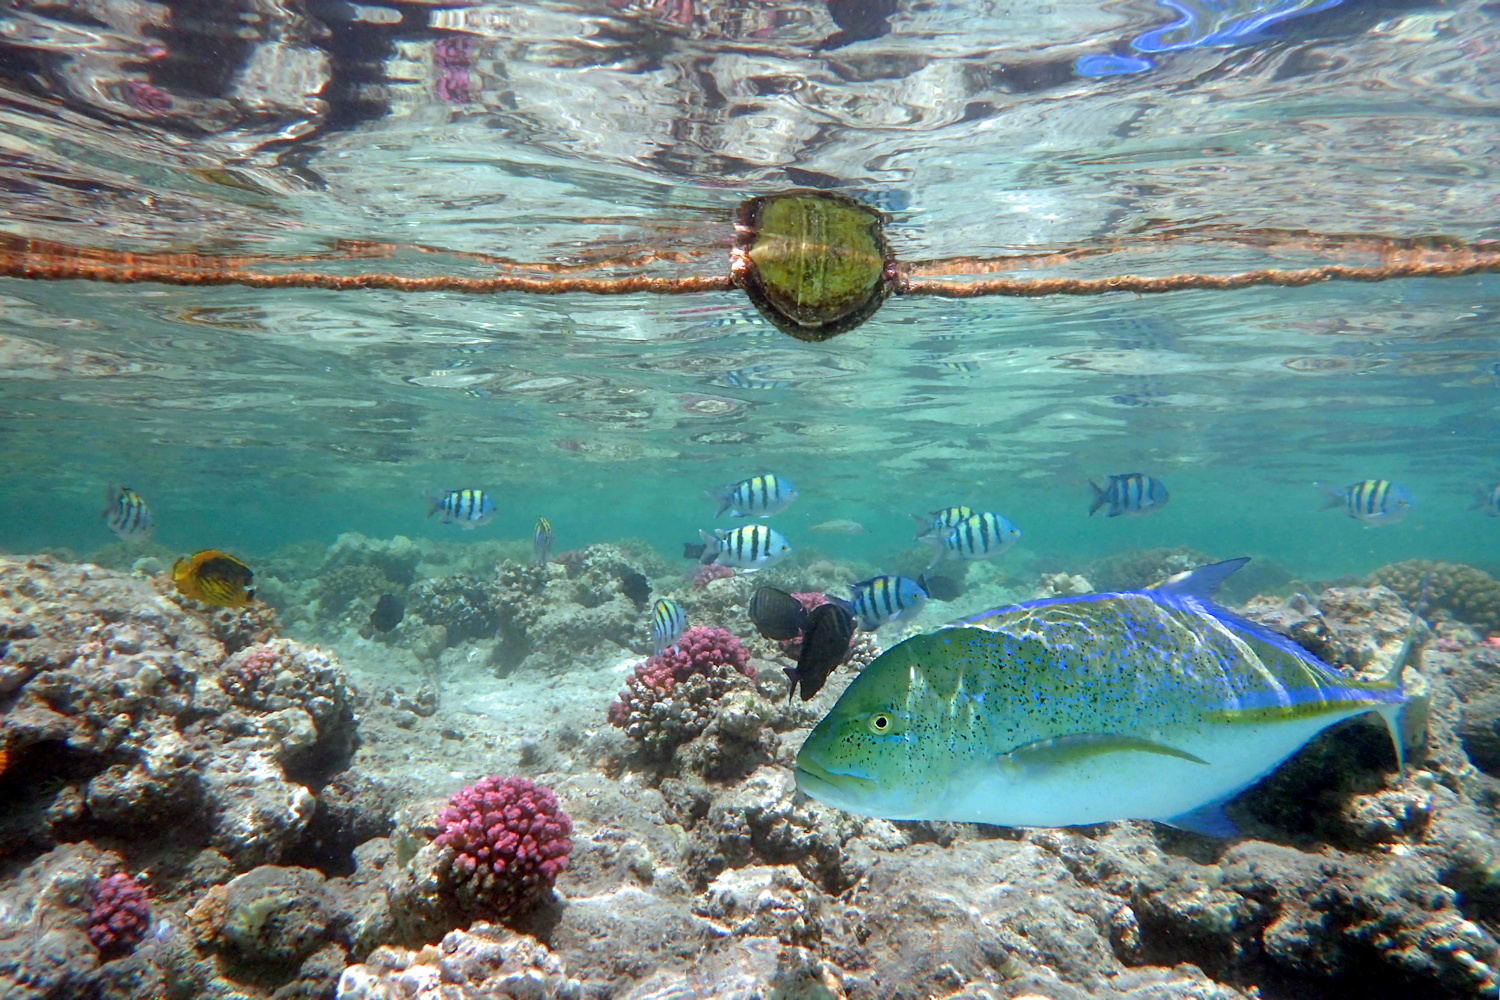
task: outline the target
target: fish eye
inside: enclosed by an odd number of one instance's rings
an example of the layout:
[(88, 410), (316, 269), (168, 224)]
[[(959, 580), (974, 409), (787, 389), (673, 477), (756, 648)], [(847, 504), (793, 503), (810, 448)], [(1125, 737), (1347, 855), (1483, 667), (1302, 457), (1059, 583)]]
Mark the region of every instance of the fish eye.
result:
[(876, 712), (870, 716), (867, 723), (870, 731), (876, 735), (887, 735), (893, 731), (895, 724), (894, 720), (888, 712)]

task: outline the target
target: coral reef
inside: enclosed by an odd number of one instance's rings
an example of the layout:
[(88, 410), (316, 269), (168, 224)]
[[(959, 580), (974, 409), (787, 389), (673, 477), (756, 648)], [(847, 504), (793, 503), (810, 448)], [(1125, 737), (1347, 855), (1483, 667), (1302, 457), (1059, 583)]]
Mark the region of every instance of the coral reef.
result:
[(444, 880), (464, 911), (512, 919), (534, 908), (549, 894), (558, 874), (566, 868), (572, 825), (550, 789), (532, 784), (528, 779), (489, 777), (454, 794), (438, 817), (443, 829), (432, 843), (450, 853)]
[[(0, 559), (0, 738), (9, 762), (0, 779), (0, 995), (8, 1000), (327, 999), (774, 997), (780, 1000), (891, 1000), (928, 995), (983, 1000), (1243, 1000), (1252, 997), (1419, 999), (1500, 995), (1500, 782), (1500, 649), (1450, 621), (1407, 667), (1407, 770), (1398, 773), (1383, 729), (1362, 717), (1331, 728), (1229, 806), (1247, 835), (1218, 842), (1153, 823), (1124, 822), (1070, 830), (1014, 830), (862, 818), (802, 797), (787, 765), (806, 729), (839, 693), (834, 681), (809, 704), (787, 703), (784, 679), (754, 656), (776, 657), (774, 645), (703, 625), (738, 627), (753, 579), (720, 579), (695, 592), (671, 570), (655, 575), (698, 623), (677, 656), (637, 665), (612, 713), (617, 726), (596, 730), (600, 684), (614, 683), (619, 656), (605, 630), (643, 624), (618, 584), (621, 567), (657, 568), (618, 547), (590, 547), (568, 566), (533, 567), (454, 552), (423, 561), (512, 596), (516, 633), (463, 641), (480, 669), (441, 680), (442, 698), (418, 695), (406, 661), (367, 685), (360, 671), (396, 650), (350, 636), (340, 658), (373, 696), (362, 700), (329, 657), (282, 639), (227, 653), (206, 617), (160, 597), (145, 580), (90, 567)], [(1361, 678), (1388, 672), (1414, 632), (1409, 608), (1387, 587), (1341, 587), (1310, 597), (1255, 601), (1246, 612)], [(340, 772), (316, 775), (306, 755), (331, 733), (351, 733), (354, 709), (365, 744)], [(570, 672), (494, 680), (484, 650), (513, 640), (525, 664), (571, 663)], [(134, 947), (91, 943), (90, 928), (113, 905)], [(150, 915), (117, 904), (149, 884)], [(521, 888), (497, 888), (496, 852)], [(629, 726), (657, 727), (649, 755)], [(554, 641), (610, 655), (557, 652)], [(676, 731), (652, 721), (665, 705)], [(551, 615), (578, 619), (537, 631)], [(1071, 572), (1048, 586), (1076, 590)]]
[(1477, 628), (1500, 634), (1500, 582), (1481, 570), (1461, 564), (1417, 559), (1388, 565), (1376, 570), (1370, 577), (1371, 584), (1389, 587), (1408, 603), (1414, 605), (1425, 601), (1424, 615), (1430, 618), (1452, 617)]
[(480, 921), (466, 930), (455, 930), (445, 935), (438, 947), (414, 951), (390, 947), (379, 948), (363, 963), (345, 968), (338, 982), (336, 1000), (489, 1000), (505, 996), (530, 1000), (579, 1000), (585, 994), (579, 981), (568, 977), (563, 963), (534, 938)]
[(732, 689), (755, 677), (755, 671), (737, 637), (720, 628), (694, 626), (684, 632), (676, 646), (636, 667), (619, 697), (609, 708), (608, 720), (642, 745), (649, 757), (668, 758), (677, 745), (698, 735), (707, 727), (721, 699)]
[(344, 533), (326, 550), (321, 564), (312, 576), (315, 582), (312, 596), (318, 603), (321, 615), (326, 618), (339, 616), (355, 601), (361, 602), (355, 615), (367, 615), (376, 600), (385, 592), (401, 596), (414, 581), (422, 553), (418, 545), (406, 536), (397, 536), (389, 541), (370, 539), (358, 533)]
[(244, 649), (225, 662), (216, 681), (236, 706), (269, 715), (301, 709), (311, 720), (316, 739), (303, 751), (283, 754), (283, 762), (293, 767), (314, 766), (330, 772), (344, 768), (357, 743), (351, 692), (343, 672), (326, 654), (291, 640), (284, 639)]
[[(89, 567), (0, 559), (0, 694), (8, 707), (0, 731), (10, 765), (3, 776), (8, 807), (0, 817), (0, 854), (48, 847), (100, 834), (164, 842), (183, 849), (212, 845), (243, 869), (277, 859), (297, 845), (317, 803), (312, 787), (346, 762), (356, 740), (350, 694), (336, 665), (318, 652), (283, 639), (244, 651), (227, 661), (234, 671), (221, 675), (225, 652), (202, 618), (161, 597), (146, 580)], [(242, 673), (244, 664), (262, 663), (274, 649), (276, 669)]]
[(500, 626), (499, 606), (493, 599), (490, 582), (474, 574), (459, 573), (448, 576), (423, 580), (411, 587), (407, 600), (408, 614), (415, 615), (428, 624), (442, 626), (446, 631), (447, 640), (451, 645), (466, 640), (492, 636)]
[(130, 876), (117, 873), (98, 880), (89, 892), (89, 908), (85, 932), (89, 940), (103, 956), (113, 957), (130, 951), (144, 935), (150, 922), (150, 910), (144, 886)]

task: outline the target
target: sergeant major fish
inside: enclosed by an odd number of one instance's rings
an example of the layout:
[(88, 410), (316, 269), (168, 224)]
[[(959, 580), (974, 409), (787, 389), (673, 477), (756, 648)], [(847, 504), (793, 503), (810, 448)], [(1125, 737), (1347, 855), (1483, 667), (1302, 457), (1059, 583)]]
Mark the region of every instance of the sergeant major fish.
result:
[(756, 390), (787, 388), (792, 384), (788, 381), (764, 377), (761, 373), (770, 369), (770, 365), (758, 365), (725, 372), (714, 381), (733, 387)]
[(1021, 536), (1020, 530), (1002, 516), (989, 512), (980, 512), (962, 520), (945, 534), (932, 533), (922, 537), (922, 541), (936, 546), (936, 553), (928, 569), (932, 568), (947, 554), (960, 559), (981, 560), (1006, 552)]
[(430, 506), (427, 517), (441, 512), (440, 521), (445, 524), (456, 523), (467, 531), (487, 523), (492, 517), (496, 508), (492, 498), (481, 489), (458, 489), (428, 496)]
[(797, 757), (796, 784), (815, 799), (852, 812), (881, 818), (979, 822), (1010, 826), (1067, 826), (1125, 819), (1150, 819), (1224, 836), (1233, 830), (1218, 806), (1271, 771), (1326, 727), (1351, 716), (1378, 711), (1391, 733), (1400, 767), (1401, 663), (1381, 682), (1361, 682), (1337, 673), (1292, 641), (1214, 605), (1210, 595), (1246, 558), (1206, 566), (1155, 590), (1045, 599), (993, 611), (895, 645), (864, 669), (806, 740)]
[(919, 613), (928, 596), (925, 578), (914, 580), (900, 576), (880, 576), (850, 585), (849, 609), (856, 616), (861, 631), (875, 631), (887, 624), (912, 618)]
[(1348, 516), (1358, 520), (1370, 527), (1396, 523), (1404, 519), (1414, 506), (1412, 495), (1403, 487), (1382, 479), (1370, 479), (1351, 485), (1342, 490), (1337, 490), (1320, 483), (1313, 483), (1325, 496), (1325, 508), (1344, 507)]
[(789, 554), (792, 550), (785, 538), (773, 529), (763, 525), (747, 525), (732, 530), (716, 529), (713, 534), (699, 530), (705, 546), (700, 562), (704, 564), (716, 563), (733, 568), (739, 568), (748, 573), (773, 565)]
[(975, 511), (966, 506), (958, 505), (930, 512), (926, 515), (910, 515), (918, 526), (917, 540), (932, 535), (942, 537), (951, 532), (953, 528), (966, 519), (974, 515)]
[(539, 517), (534, 529), (533, 537), (534, 555), (536, 563), (543, 566), (547, 564), (548, 556), (554, 537), (550, 522), (544, 517)]
[(100, 514), (107, 527), (125, 542), (136, 542), (145, 540), (151, 534), (153, 523), (149, 509), (145, 501), (131, 488), (116, 485), (107, 492), (105, 509)]
[(680, 605), (673, 600), (664, 598), (656, 601), (653, 607), (651, 631), (654, 656), (660, 656), (668, 647), (674, 647), (683, 633), (686, 623), (685, 613)]
[(717, 490), (705, 490), (706, 494), (720, 502), (714, 518), (729, 510), (734, 517), (767, 517), (786, 509), (797, 497), (797, 491), (789, 482), (771, 473), (767, 473), (725, 486)]
[(1470, 509), (1483, 509), (1486, 514), (1492, 517), (1500, 517), (1500, 483), (1488, 485), (1475, 483), (1473, 487), (1475, 499)]
[(1106, 486), (1100, 487), (1090, 479), (1089, 484), (1094, 493), (1089, 512), (1090, 517), (1102, 507), (1108, 506), (1108, 517), (1146, 514), (1166, 504), (1170, 498), (1167, 489), (1158, 479), (1136, 472), (1109, 476)]

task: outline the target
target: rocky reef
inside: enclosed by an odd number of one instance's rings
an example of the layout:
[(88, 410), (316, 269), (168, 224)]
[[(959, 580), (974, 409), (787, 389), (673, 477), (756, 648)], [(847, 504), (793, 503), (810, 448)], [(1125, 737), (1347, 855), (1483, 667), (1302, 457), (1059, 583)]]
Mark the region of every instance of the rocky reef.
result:
[[(1406, 771), (1398, 774), (1384, 731), (1362, 718), (1332, 727), (1229, 807), (1246, 835), (1223, 842), (1141, 821), (1053, 831), (883, 821), (846, 814), (798, 794), (788, 765), (805, 734), (879, 648), (868, 637), (811, 702), (788, 701), (785, 650), (754, 635), (743, 615), (752, 582), (738, 576), (692, 584), (689, 572), (626, 546), (591, 546), (543, 568), (494, 548), (460, 562), (419, 543), (346, 537), (300, 564), (330, 568), (333, 582), (299, 580), (294, 564), (272, 567), (280, 616), (304, 641), (215, 622), (215, 612), (165, 598), (150, 577), (44, 560), (0, 559), (0, 901), (0, 996), (22, 1000), (289, 1000), (293, 998), (599, 1000), (729, 996), (819, 1000), (920, 998), (1211, 1000), (1500, 996), (1500, 654), (1474, 604), (1452, 599), (1430, 629), (1413, 619), (1404, 583), (1253, 600), (1244, 611), (1354, 675), (1381, 676), (1407, 655)], [(645, 660), (645, 612), (620, 583), (635, 571), (684, 605), (693, 626), (675, 657)], [(850, 575), (834, 566), (781, 568), (756, 580), (815, 595)], [(406, 601), (408, 618), (387, 636), (358, 635), (377, 589)], [(1035, 593), (1064, 594), (1086, 587), (1094, 570), (1036, 578)], [(442, 697), (415, 694), (421, 664), (441, 677)], [(474, 711), (475, 691), (506, 693), (501, 714)], [(1171, 553), (1114, 571), (1157, 574), (1174, 566)]]
[(1500, 634), (1500, 582), (1481, 570), (1463, 564), (1426, 560), (1408, 560), (1380, 568), (1370, 578), (1371, 584), (1389, 587), (1410, 604), (1425, 603), (1424, 614), (1438, 618), (1451, 618), (1480, 629)]

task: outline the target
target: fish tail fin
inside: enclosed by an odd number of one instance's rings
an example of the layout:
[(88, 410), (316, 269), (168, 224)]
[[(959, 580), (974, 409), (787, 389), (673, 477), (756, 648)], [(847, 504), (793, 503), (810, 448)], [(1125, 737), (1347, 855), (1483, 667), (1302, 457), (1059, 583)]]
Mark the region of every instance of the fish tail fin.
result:
[(1250, 561), (1249, 557), (1237, 558), (1197, 567), (1181, 578), (1170, 581), (1157, 588), (1158, 593), (1174, 597), (1191, 597), (1206, 603), (1211, 602), (1214, 594), (1225, 579)]
[(1399, 772), (1404, 772), (1405, 760), (1405, 748), (1408, 743), (1416, 744), (1418, 733), (1425, 728), (1426, 698), (1409, 700), (1404, 697), (1402, 678), (1404, 671), (1420, 654), (1419, 636), (1428, 629), (1417, 611), (1412, 613), (1407, 636), (1389, 671), (1379, 682), (1381, 686), (1391, 688), (1399, 696), (1403, 696), (1401, 701), (1378, 706), (1374, 709), (1381, 717), (1392, 740)]
[(715, 561), (720, 549), (720, 539), (715, 535), (700, 529), (699, 534), (704, 543), (704, 548), (700, 558), (700, 564), (707, 565)]
[(1346, 503), (1345, 493), (1319, 482), (1314, 482), (1313, 486), (1319, 490), (1324, 496), (1324, 510), (1342, 506)]
[(112, 484), (105, 487), (105, 503), (100, 515), (100, 519), (107, 519), (117, 500), (122, 489), (120, 485), (116, 484)]
[(705, 494), (718, 502), (718, 506), (714, 515), (716, 519), (721, 516), (733, 506), (733, 491), (729, 489), (705, 489)]
[(429, 503), (429, 508), (426, 516), (429, 518), (443, 509), (444, 495), (439, 493), (430, 493), (423, 494), (424, 498)]
[(925, 539), (931, 532), (931, 522), (929, 518), (916, 514), (911, 514), (910, 516), (917, 525), (917, 539)]
[(1380, 716), (1386, 727), (1392, 742), (1398, 766), (1398, 773), (1404, 773), (1405, 763), (1404, 745), (1405, 741), (1405, 731), (1402, 717), (1405, 704), (1393, 704), (1379, 707), (1375, 710)]
[(1483, 484), (1476, 482), (1471, 485), (1474, 495), (1474, 499), (1468, 510), (1484, 509), (1490, 505), (1490, 490)]
[(1107, 503), (1107, 495), (1106, 490), (1100, 487), (1090, 479), (1089, 484), (1093, 493), (1091, 504), (1089, 510), (1089, 516), (1093, 516), (1097, 511)]

